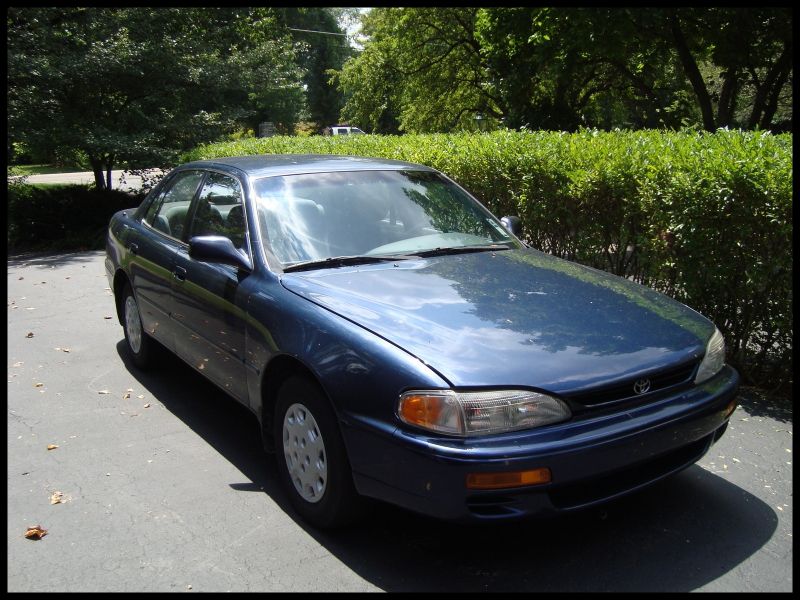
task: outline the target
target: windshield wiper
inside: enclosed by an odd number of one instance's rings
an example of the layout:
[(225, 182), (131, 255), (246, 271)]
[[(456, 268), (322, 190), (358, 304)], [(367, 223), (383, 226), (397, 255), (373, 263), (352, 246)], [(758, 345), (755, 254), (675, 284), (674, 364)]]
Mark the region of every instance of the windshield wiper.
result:
[(451, 254), (468, 253), (488, 251), (506, 250), (511, 249), (511, 246), (504, 244), (493, 244), (491, 245), (472, 245), (448, 247), (440, 247), (433, 249), (413, 252), (412, 256), (421, 257), (428, 257), (446, 255)]
[(510, 249), (511, 246), (504, 244), (494, 244), (490, 245), (473, 245), (449, 247), (440, 247), (428, 250), (415, 251), (407, 254), (387, 255), (351, 255), (331, 257), (323, 259), (317, 259), (295, 263), (285, 267), (282, 271), (287, 272), (300, 271), (321, 268), (331, 268), (354, 265), (406, 260), (416, 258), (437, 256), (451, 254), (504, 250)]
[(293, 264), (288, 266), (283, 269), (284, 272), (289, 272), (306, 270), (320, 268), (330, 268), (353, 265), (377, 263), (382, 262), (404, 260), (414, 257), (402, 255), (353, 255), (351, 256), (341, 256), (305, 261)]

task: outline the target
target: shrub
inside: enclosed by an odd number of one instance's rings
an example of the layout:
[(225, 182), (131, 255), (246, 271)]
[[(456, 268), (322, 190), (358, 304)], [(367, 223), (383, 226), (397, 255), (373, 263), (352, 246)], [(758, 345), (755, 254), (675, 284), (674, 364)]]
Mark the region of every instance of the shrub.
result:
[(115, 190), (101, 191), (82, 185), (65, 185), (41, 187), (24, 184), (10, 184), (8, 188), (8, 247), (10, 251), (103, 249), (106, 229), (111, 216), (117, 211), (138, 206), (142, 197)]
[(473, 193), (497, 215), (519, 214), (529, 243), (536, 248), (626, 277), (671, 295), (714, 320), (726, 337), (730, 362), (739, 368), (746, 381), (790, 389), (792, 377), (792, 135), (720, 130), (716, 133), (637, 131), (559, 133), (499, 131), (487, 134), (448, 134), (389, 136), (278, 137), (249, 139), (199, 147), (186, 156), (187, 160), (239, 155), (297, 153), (342, 154), (405, 160), (425, 164), (444, 172)]

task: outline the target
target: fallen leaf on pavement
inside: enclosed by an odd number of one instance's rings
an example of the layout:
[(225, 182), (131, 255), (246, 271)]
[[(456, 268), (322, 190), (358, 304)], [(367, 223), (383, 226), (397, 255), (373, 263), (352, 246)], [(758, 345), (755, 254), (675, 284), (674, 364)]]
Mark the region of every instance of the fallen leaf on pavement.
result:
[(34, 333), (30, 332), (26, 335), (26, 338), (32, 338), (34, 337)]
[(51, 495), (50, 500), (50, 504), (52, 505), (62, 503), (64, 503), (63, 494), (62, 492), (58, 491), (56, 491)]
[(99, 393), (97, 394), (110, 394), (109, 390), (101, 390), (97, 392)]
[(34, 387), (39, 388), (44, 386), (44, 384), (42, 383), (36, 383), (35, 382)]
[(40, 524), (33, 527), (29, 527), (24, 535), (27, 539), (39, 540), (47, 534), (47, 530), (43, 529)]
[(59, 446), (54, 444), (50, 444), (47, 446), (47, 450), (53, 450), (58, 448)]
[(109, 320), (113, 318), (112, 316), (105, 316), (104, 319)]
[(131, 396), (130, 392), (126, 392), (123, 396), (123, 399), (129, 399)]
[(150, 403), (148, 403), (144, 405), (144, 408), (148, 408), (150, 407)]

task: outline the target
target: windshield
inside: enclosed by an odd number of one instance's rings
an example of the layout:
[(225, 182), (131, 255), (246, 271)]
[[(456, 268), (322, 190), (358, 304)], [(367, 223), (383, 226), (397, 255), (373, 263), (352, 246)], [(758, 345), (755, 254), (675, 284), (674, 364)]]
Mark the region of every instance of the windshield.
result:
[(353, 171), (295, 175), (263, 178), (256, 181), (258, 220), (264, 242), (283, 267), (340, 257), (362, 257), (409, 256), (435, 250), (484, 247), (520, 247), (499, 221), (461, 189), (437, 173), (425, 171)]

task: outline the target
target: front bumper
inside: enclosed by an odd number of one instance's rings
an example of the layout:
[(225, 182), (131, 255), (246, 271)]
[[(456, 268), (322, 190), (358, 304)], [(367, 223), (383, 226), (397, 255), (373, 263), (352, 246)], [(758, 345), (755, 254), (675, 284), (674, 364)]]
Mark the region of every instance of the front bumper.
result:
[[(359, 492), (434, 517), (451, 520), (489, 520), (553, 514), (590, 506), (634, 491), (689, 466), (701, 458), (724, 431), (734, 406), (739, 383), (738, 373), (727, 365), (720, 373), (703, 384), (631, 409), (568, 422), (535, 430), (467, 440), (433, 436), (408, 429), (386, 430), (364, 422), (350, 421), (344, 432), (354, 473), (354, 481)], [(520, 488), (484, 491), (467, 490), (466, 474), (537, 469), (548, 467), (553, 475), (551, 483)]]

